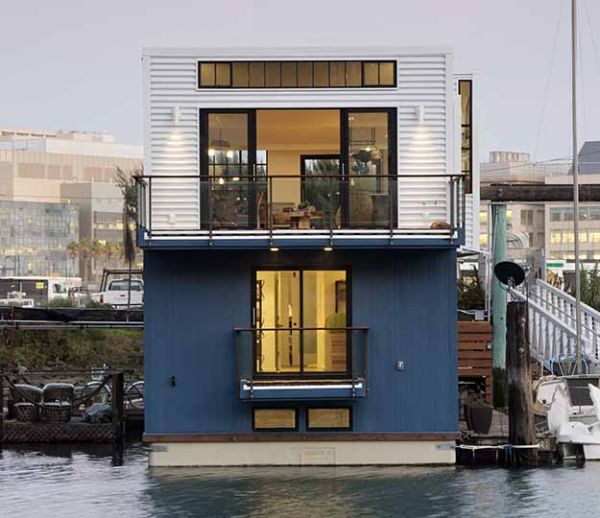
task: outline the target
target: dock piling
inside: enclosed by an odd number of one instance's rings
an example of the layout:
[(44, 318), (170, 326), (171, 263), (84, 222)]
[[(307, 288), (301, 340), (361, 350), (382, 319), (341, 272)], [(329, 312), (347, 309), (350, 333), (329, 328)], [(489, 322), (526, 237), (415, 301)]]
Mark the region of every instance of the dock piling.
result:
[(123, 440), (124, 432), (123, 433), (124, 419), (123, 405), (124, 393), (124, 372), (117, 372), (111, 374), (111, 388), (112, 396), (111, 400), (112, 408), (112, 418), (115, 429), (115, 441), (120, 444)]
[(531, 388), (530, 355), (527, 315), (527, 303), (522, 301), (514, 301), (508, 303), (507, 314), (507, 341), (506, 358), (508, 389), (509, 432), (509, 442), (512, 446), (510, 462), (520, 466), (536, 466), (538, 460), (537, 441), (534, 422), (532, 389)]

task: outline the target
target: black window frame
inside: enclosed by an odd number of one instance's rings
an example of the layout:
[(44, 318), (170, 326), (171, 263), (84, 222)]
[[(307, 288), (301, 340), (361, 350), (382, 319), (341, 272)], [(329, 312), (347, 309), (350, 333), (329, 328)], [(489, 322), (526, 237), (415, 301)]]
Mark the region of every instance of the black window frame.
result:
[[(472, 194), (473, 171), (474, 167), (473, 162), (474, 157), (473, 152), (473, 79), (458, 79), (458, 94), (461, 95), (461, 87), (464, 83), (469, 85), (469, 95), (468, 118), (468, 122), (463, 119), (462, 102), (461, 100), (461, 173), (465, 175), (465, 181), (464, 186), (465, 190), (465, 194)], [(463, 153), (468, 153), (469, 161), (469, 170), (464, 170), (462, 166), (463, 162)], [(463, 146), (463, 132), (468, 131), (468, 146)]]
[[(376, 59), (360, 60), (354, 59), (343, 60), (327, 59), (299, 60), (222, 60), (196, 61), (196, 90), (225, 89), (230, 90), (257, 89), (261, 90), (266, 89), (360, 89), (397, 88), (398, 84), (397, 65), (397, 59)], [(251, 63), (261, 63), (263, 70), (263, 78), (262, 85), (256, 86), (250, 86), (250, 75), (249, 71)], [(299, 63), (311, 63), (312, 77), (311, 85), (299, 86)], [(344, 64), (344, 85), (331, 85), (331, 64), (340, 64)], [(315, 86), (315, 63), (327, 63), (327, 85)], [(248, 71), (248, 80), (246, 84), (235, 86), (234, 81), (235, 64), (245, 64)], [(360, 67), (360, 84), (348, 85), (347, 63), (358, 63)], [(279, 76), (278, 86), (267, 86), (266, 75), (267, 64), (278, 64)], [(284, 63), (295, 65), (295, 85), (283, 86), (283, 76), (282, 72)], [(378, 79), (377, 84), (365, 84), (365, 64), (378, 64)], [(203, 65), (214, 65), (214, 85), (202, 85), (201, 70)], [(229, 64), (229, 85), (217, 84), (217, 64)], [(381, 84), (381, 64), (393, 64), (393, 84)]]

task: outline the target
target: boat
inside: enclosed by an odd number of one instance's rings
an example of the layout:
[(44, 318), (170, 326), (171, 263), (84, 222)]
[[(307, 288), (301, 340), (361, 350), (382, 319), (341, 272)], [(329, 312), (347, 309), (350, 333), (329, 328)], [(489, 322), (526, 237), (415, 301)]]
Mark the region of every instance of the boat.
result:
[(566, 399), (564, 403), (569, 409), (569, 420), (580, 422), (587, 425), (591, 424), (597, 420), (595, 410), (589, 394), (588, 385), (600, 386), (600, 374), (580, 374), (559, 376), (553, 375), (545, 376), (535, 381), (533, 385), (534, 397), (534, 410), (536, 418), (536, 422), (541, 424), (545, 428), (548, 412), (558, 389), (562, 390)]
[[(600, 460), (600, 390), (596, 384), (587, 383), (587, 391), (581, 390), (572, 391), (565, 379), (557, 379), (553, 385), (548, 385), (547, 390), (554, 389), (552, 399), (548, 409), (547, 416), (548, 430), (556, 439), (559, 453), (563, 459), (582, 457), (586, 460)], [(577, 382), (573, 387), (582, 389), (580, 382), (584, 381), (585, 376), (573, 376)], [(579, 405), (573, 405), (572, 393), (577, 395)]]

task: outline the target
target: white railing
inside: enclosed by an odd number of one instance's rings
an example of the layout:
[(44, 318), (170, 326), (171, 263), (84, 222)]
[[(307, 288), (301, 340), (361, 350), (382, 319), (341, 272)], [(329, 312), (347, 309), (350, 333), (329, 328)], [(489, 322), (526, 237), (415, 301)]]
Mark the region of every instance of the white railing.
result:
[[(565, 292), (539, 279), (529, 288), (528, 296), (524, 291), (511, 291), (512, 300), (529, 300), (529, 329), (532, 354), (541, 362), (548, 366), (552, 358), (565, 355), (575, 355), (576, 326), (575, 321), (575, 298)], [(581, 303), (581, 352), (588, 361), (596, 365), (600, 364), (600, 313), (587, 305)]]

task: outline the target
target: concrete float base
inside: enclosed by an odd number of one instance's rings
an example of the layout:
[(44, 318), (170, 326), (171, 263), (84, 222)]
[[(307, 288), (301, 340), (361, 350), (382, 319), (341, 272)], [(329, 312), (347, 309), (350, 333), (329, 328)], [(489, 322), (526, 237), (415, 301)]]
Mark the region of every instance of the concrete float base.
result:
[(455, 443), (450, 441), (359, 441), (324, 441), (305, 443), (277, 441), (279, 442), (206, 442), (202, 443), (182, 442), (168, 442), (152, 443), (149, 458), (150, 467), (231, 466), (312, 466), (359, 465), (455, 465)]

